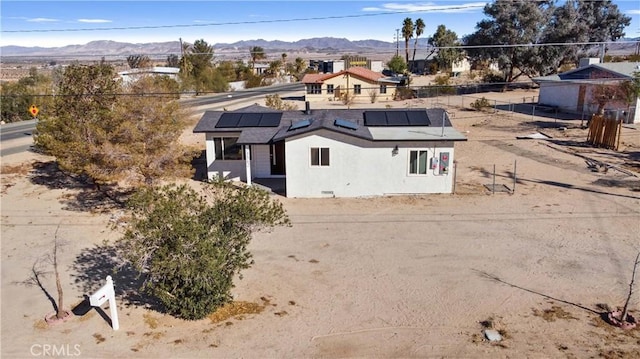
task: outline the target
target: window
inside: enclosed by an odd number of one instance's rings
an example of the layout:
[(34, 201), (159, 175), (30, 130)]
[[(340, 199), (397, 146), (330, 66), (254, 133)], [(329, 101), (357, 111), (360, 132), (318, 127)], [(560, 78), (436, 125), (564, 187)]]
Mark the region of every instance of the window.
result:
[(312, 147), (310, 152), (311, 156), (311, 166), (329, 166), (330, 161), (329, 158), (329, 148), (324, 148)]
[(355, 86), (354, 84), (354, 93), (357, 94), (361, 94), (361, 86), (360, 84), (356, 84)]
[(409, 158), (409, 173), (412, 174), (424, 175), (427, 174), (428, 155), (428, 151), (424, 150), (411, 150)]
[(332, 84), (328, 84), (327, 87), (327, 94), (333, 94), (334, 92), (334, 85)]
[(215, 159), (218, 160), (244, 160), (244, 155), (242, 146), (237, 144), (238, 137), (214, 137)]
[(380, 94), (386, 94), (387, 92), (387, 86), (385, 85), (380, 85)]
[(321, 94), (321, 84), (307, 84), (307, 94)]

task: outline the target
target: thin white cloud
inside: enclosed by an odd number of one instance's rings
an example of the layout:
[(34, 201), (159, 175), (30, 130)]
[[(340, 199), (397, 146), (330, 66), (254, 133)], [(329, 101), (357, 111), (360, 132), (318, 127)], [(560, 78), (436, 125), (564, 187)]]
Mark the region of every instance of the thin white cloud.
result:
[(487, 2), (474, 2), (470, 3), (451, 5), (437, 5), (434, 3), (388, 3), (384, 4), (380, 7), (366, 7), (361, 10), (363, 11), (386, 11), (409, 12), (429, 12), (452, 13), (458, 13), (474, 11), (484, 8)]
[(56, 22), (61, 21), (57, 19), (45, 18), (29, 18), (25, 20), (28, 22)]
[(113, 20), (99, 19), (77, 19), (77, 22), (84, 23), (111, 23), (112, 21)]
[(626, 14), (631, 15), (640, 15), (640, 9), (633, 9), (635, 10), (630, 10), (626, 11)]

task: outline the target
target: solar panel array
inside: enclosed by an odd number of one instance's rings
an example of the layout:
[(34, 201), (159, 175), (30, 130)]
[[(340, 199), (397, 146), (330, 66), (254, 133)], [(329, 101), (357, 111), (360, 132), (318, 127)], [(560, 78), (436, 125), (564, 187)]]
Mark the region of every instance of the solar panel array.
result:
[(310, 126), (311, 122), (311, 119), (304, 119), (306, 120), (302, 120), (295, 123), (292, 123), (288, 130), (289, 131), (304, 128)]
[(334, 121), (334, 125), (340, 127), (352, 130), (357, 130), (359, 125), (353, 122), (341, 119), (337, 119)]
[(266, 113), (243, 113), (230, 112), (222, 114), (215, 127), (218, 128), (231, 128), (254, 127), (278, 127), (282, 116), (282, 112)]
[(365, 126), (430, 126), (431, 123), (426, 112), (424, 111), (417, 110), (413, 111), (364, 111), (364, 122)]

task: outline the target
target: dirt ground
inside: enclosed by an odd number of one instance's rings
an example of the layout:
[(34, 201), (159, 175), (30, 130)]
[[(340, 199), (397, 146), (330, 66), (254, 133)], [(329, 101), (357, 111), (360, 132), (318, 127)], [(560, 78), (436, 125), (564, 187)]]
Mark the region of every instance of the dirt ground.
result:
[[(170, 317), (137, 294), (137, 280), (130, 271), (112, 272), (117, 263), (110, 245), (119, 235), (107, 227), (123, 213), (118, 209), (101, 211), (90, 190), (51, 171), (50, 158), (30, 153), (2, 157), (1, 279), (2, 319), (1, 354), (5, 357), (62, 356), (95, 357), (336, 358), (406, 358), (410, 357), (485, 358), (506, 357), (529, 358), (640, 358), (640, 330), (623, 331), (607, 324), (600, 314), (623, 304), (640, 241), (640, 132), (635, 126), (624, 126), (619, 151), (592, 148), (584, 143), (588, 132), (580, 127), (581, 119), (563, 119), (519, 113), (470, 111), (462, 106), (472, 98), (457, 97), (389, 103), (393, 107), (447, 106), (454, 126), (468, 137), (468, 141), (456, 144), (456, 194), (448, 195), (401, 196), (347, 199), (289, 199), (280, 197), (294, 225), (255, 235), (250, 247), (256, 261), (233, 291), (237, 304), (206, 319), (187, 322)], [(50, 251), (55, 234), (66, 243), (59, 257), (66, 306), (75, 313), (66, 323), (47, 325), (43, 319), (53, 308), (42, 289), (26, 285), (33, 263)], [(109, 327), (107, 304), (99, 311), (80, 306), (84, 296), (103, 284), (105, 276), (112, 275), (117, 289), (120, 330), (114, 331)], [(538, 94), (534, 91), (482, 94), (489, 99), (516, 101)], [(496, 328), (504, 338), (499, 343), (484, 340), (483, 328)], [(55, 297), (55, 282), (51, 275), (42, 278), (42, 287)], [(632, 315), (640, 316), (640, 298), (636, 291), (631, 302)], [(186, 132), (183, 140), (204, 144), (204, 137)], [(547, 139), (515, 139), (539, 131), (551, 137)], [(599, 169), (589, 167), (588, 158), (609, 164)], [(495, 182), (498, 192), (489, 191)]]

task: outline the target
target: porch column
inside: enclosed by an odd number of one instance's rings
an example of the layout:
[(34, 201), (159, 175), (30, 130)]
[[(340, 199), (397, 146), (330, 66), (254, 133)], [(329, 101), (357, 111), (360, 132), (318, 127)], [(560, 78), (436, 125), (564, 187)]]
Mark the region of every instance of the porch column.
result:
[(246, 172), (246, 181), (247, 185), (251, 186), (252, 182), (251, 181), (251, 168), (250, 149), (249, 145), (243, 145), (244, 149), (245, 160)]

